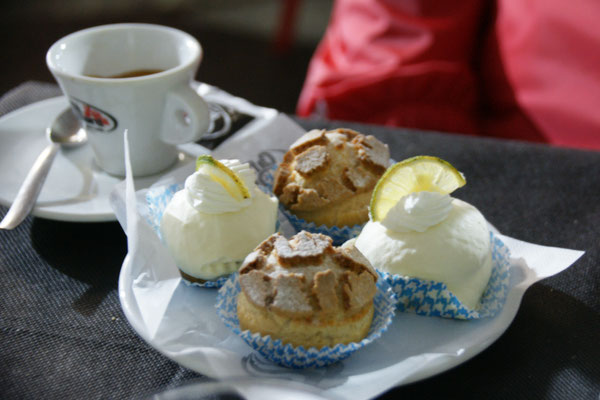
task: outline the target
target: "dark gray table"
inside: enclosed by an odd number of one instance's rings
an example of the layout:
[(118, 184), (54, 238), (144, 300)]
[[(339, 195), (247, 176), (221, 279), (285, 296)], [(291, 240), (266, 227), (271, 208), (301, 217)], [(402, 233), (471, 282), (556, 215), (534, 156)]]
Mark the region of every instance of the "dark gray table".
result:
[[(392, 156), (398, 160), (417, 154), (430, 154), (449, 160), (468, 177), (468, 185), (461, 189), (460, 197), (476, 206), (504, 234), (537, 244), (585, 250), (586, 254), (568, 270), (531, 287), (526, 294), (515, 320), (503, 336), (480, 355), (449, 371), (421, 382), (394, 389), (381, 397), (426, 398), (552, 399), (599, 399), (600, 388), (600, 152), (589, 152), (522, 143), (337, 122), (298, 120), (306, 128), (344, 126), (375, 135), (390, 145)], [(138, 398), (197, 379), (198, 375), (166, 359), (139, 339), (125, 320), (117, 296), (118, 273), (126, 252), (126, 239), (118, 223), (77, 224), (30, 217), (14, 231), (0, 231), (0, 398)], [(55, 85), (28, 82), (0, 98), (0, 115), (32, 102), (60, 94)], [(0, 219), (7, 212), (6, 207), (0, 207)]]

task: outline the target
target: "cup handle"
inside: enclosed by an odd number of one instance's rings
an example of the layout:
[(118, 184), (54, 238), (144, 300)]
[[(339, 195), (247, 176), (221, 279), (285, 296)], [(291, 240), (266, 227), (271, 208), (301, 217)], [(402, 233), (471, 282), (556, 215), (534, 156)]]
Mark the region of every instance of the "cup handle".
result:
[(208, 106), (201, 96), (188, 86), (182, 86), (168, 93), (166, 101), (161, 134), (161, 140), (170, 144), (180, 144), (187, 143), (199, 140), (207, 131), (210, 121)]

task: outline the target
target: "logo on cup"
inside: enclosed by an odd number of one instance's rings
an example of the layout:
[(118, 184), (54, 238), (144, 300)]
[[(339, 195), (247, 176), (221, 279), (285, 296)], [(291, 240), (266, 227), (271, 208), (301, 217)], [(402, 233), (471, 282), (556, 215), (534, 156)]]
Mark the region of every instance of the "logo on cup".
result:
[(79, 119), (85, 123), (86, 127), (104, 132), (109, 132), (115, 130), (118, 124), (116, 119), (108, 113), (80, 100), (71, 97), (70, 102), (74, 111)]

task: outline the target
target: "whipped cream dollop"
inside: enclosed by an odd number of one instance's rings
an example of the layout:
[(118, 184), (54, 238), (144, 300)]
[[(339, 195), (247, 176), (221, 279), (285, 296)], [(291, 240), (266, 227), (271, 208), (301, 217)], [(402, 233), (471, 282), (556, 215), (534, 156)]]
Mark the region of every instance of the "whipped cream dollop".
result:
[(236, 173), (242, 180), (248, 189), (251, 197), (243, 199), (237, 199), (229, 193), (223, 185), (211, 178), (211, 176), (201, 169), (192, 174), (186, 179), (184, 188), (188, 203), (197, 211), (209, 214), (219, 214), (229, 212), (237, 212), (249, 206), (252, 202), (256, 186), (255, 182), (256, 178), (256, 172), (250, 167), (249, 163), (242, 163), (238, 160), (220, 160), (220, 162)]
[(436, 192), (423, 191), (419, 192), (414, 192), (402, 197), (389, 211), (385, 217), (381, 222), (386, 228), (396, 232), (424, 232), (430, 227), (438, 224), (447, 218), (452, 209), (452, 199), (449, 195)]

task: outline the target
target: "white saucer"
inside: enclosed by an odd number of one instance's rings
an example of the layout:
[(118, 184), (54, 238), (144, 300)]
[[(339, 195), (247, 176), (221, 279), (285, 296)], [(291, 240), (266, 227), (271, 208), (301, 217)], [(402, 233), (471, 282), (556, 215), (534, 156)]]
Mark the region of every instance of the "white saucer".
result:
[[(117, 220), (109, 203), (109, 196), (114, 186), (122, 180), (103, 171), (95, 164), (91, 147), (87, 144), (82, 147), (60, 151), (55, 159), (32, 214), (47, 219), (80, 222), (96, 222)], [(68, 107), (67, 99), (61, 96), (28, 105), (0, 118), (0, 204), (10, 206), (27, 174), (39, 154), (49, 143), (45, 131), (59, 112)], [(137, 189), (148, 187), (158, 179), (157, 175), (136, 179), (135, 184)], [(192, 160), (183, 154), (179, 161), (171, 168), (176, 168)]]

